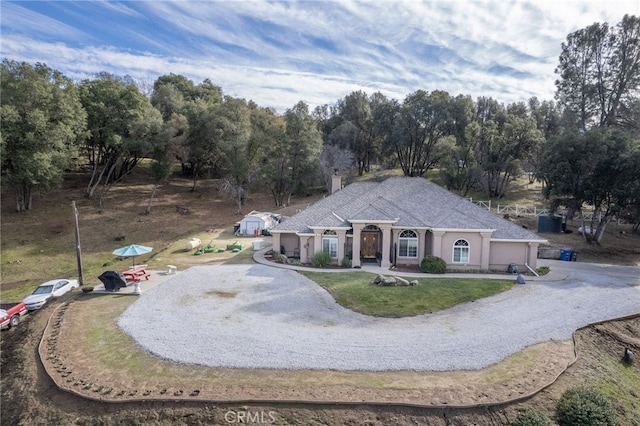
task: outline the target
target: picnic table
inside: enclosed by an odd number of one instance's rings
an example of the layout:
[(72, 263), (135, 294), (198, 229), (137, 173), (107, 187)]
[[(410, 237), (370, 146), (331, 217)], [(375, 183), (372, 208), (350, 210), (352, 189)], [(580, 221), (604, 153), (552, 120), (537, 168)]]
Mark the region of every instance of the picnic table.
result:
[(126, 271), (122, 274), (125, 278), (126, 281), (138, 282), (142, 279), (149, 280), (150, 273), (146, 271), (146, 267), (140, 267), (136, 268), (133, 268)]

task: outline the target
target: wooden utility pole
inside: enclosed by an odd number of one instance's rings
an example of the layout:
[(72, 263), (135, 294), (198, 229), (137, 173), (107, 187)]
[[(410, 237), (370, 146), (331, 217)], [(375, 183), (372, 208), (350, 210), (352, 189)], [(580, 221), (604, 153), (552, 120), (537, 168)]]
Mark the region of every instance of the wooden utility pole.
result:
[(72, 201), (72, 205), (74, 214), (75, 234), (76, 250), (77, 258), (78, 280), (79, 285), (82, 286), (83, 284), (83, 280), (82, 257), (81, 252), (80, 237), (78, 219), (78, 211), (75, 204), (75, 201)]

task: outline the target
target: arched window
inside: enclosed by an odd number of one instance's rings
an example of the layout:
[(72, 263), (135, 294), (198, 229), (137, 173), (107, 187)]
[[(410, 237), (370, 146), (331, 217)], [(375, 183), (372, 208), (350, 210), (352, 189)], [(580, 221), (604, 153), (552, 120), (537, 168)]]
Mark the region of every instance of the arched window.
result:
[(399, 236), (399, 248), (398, 257), (412, 257), (414, 258), (418, 256), (418, 240), (416, 232), (409, 230), (403, 230)]
[(323, 252), (327, 253), (335, 260), (338, 256), (338, 242), (337, 233), (332, 230), (327, 230), (323, 233), (322, 242), (322, 248)]
[(469, 263), (469, 255), (470, 249), (468, 241), (463, 239), (459, 239), (454, 243), (453, 250), (453, 263)]

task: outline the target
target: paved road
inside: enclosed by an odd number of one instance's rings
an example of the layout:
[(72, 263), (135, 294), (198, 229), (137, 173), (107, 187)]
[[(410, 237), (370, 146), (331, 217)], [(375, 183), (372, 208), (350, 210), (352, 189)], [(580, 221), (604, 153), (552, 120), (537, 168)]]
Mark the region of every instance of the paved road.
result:
[(500, 294), (432, 314), (400, 319), (375, 318), (355, 313), (338, 305), (326, 291), (294, 271), (261, 265), (198, 266), (186, 270), (144, 293), (118, 320), (119, 325), (145, 348), (158, 356), (180, 362), (222, 367), (355, 370), (430, 370), (434, 371), (483, 368), (531, 345), (545, 341), (570, 339), (573, 330), (589, 323), (640, 312), (640, 268), (550, 261), (556, 281), (531, 281)]

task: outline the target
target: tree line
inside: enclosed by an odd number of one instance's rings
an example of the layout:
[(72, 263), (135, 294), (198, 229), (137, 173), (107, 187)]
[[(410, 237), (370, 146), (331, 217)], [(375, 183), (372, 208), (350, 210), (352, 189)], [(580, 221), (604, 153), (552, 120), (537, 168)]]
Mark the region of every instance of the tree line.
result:
[(323, 182), (328, 187), (333, 173), (339, 173), (348, 180), (382, 168), (400, 168), (405, 176), (425, 176), (428, 170), (438, 168), (441, 180), (451, 190), (465, 195), (471, 190), (484, 192), (489, 197), (504, 197), (512, 180), (524, 173), (544, 183), (544, 192), (553, 207), (579, 212), (589, 205), (604, 216), (590, 237), (599, 242), (607, 224), (615, 216), (625, 216), (640, 223), (640, 18), (627, 15), (615, 26), (597, 23), (568, 35), (561, 47), (554, 100), (531, 99), (506, 105), (493, 98), (451, 94), (440, 90), (418, 90), (397, 101), (379, 93), (352, 92), (330, 105), (317, 106), (312, 112), (302, 100), (281, 114), (253, 102), (224, 95), (222, 89), (208, 80), (196, 84), (182, 75), (169, 74), (159, 77), (146, 97), (132, 78), (103, 73), (77, 83), (45, 65), (3, 60), (2, 65), (1, 147), (3, 184), (15, 190), (17, 211), (30, 210), (34, 192), (45, 193), (60, 184), (65, 171), (78, 161), (91, 169), (84, 195), (97, 198), (100, 205), (110, 188), (132, 172), (142, 159), (150, 158), (155, 186), (146, 211), (150, 211), (157, 187), (168, 178), (172, 165), (179, 161), (182, 175), (192, 180), (192, 191), (196, 191), (201, 177), (219, 178), (221, 189), (234, 199), (240, 214), (247, 192), (256, 187), (268, 188), (277, 207), (290, 203), (291, 197)]

